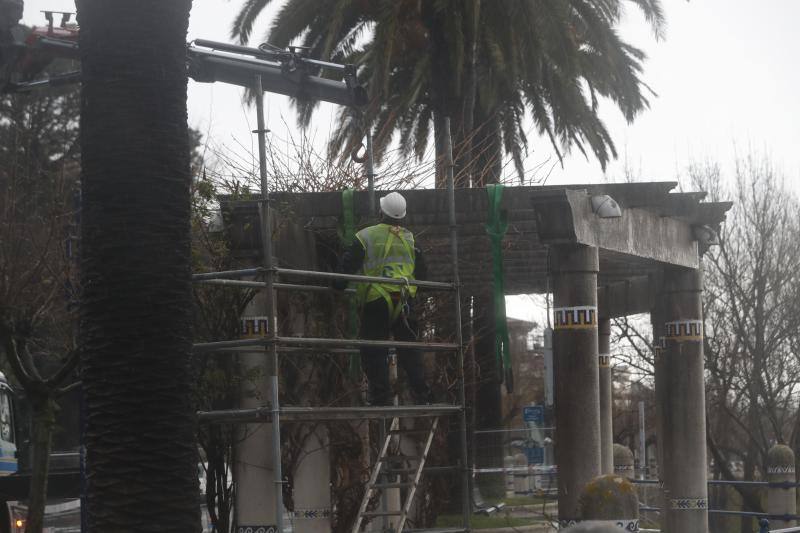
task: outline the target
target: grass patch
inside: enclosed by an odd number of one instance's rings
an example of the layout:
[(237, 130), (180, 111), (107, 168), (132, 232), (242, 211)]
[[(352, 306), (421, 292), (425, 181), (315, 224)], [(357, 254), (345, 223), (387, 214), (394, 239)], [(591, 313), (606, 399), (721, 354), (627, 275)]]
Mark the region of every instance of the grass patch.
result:
[[(533, 518), (512, 517), (502, 514), (489, 516), (473, 514), (470, 519), (470, 524), (472, 529), (484, 529), (510, 527), (517, 527), (531, 525), (541, 523), (543, 519)], [(436, 527), (445, 528), (462, 526), (462, 516), (459, 514), (447, 514), (439, 516), (436, 522)]]

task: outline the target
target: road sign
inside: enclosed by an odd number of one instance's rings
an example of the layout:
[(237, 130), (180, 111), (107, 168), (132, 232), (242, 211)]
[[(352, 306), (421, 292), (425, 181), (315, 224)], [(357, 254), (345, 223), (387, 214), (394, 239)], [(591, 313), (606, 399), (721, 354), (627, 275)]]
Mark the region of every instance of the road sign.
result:
[(523, 420), (526, 422), (530, 422), (538, 426), (544, 426), (544, 407), (540, 405), (535, 405), (533, 406), (527, 406), (523, 407)]

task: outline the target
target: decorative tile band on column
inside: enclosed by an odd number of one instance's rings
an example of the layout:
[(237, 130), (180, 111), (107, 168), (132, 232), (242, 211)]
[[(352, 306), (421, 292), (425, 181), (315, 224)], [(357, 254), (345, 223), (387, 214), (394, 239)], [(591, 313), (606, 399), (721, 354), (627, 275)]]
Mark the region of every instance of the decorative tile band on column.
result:
[(266, 525), (268, 526), (256, 525), (252, 526), (248, 525), (241, 525), (237, 527), (237, 533), (276, 533), (278, 528), (274, 525)]
[(240, 338), (254, 338), (267, 336), (268, 330), (268, 325), (269, 321), (267, 316), (246, 316), (241, 318), (241, 323)]
[(626, 532), (639, 532), (640, 528), (639, 519), (621, 519), (619, 520), (559, 520), (559, 529), (565, 529), (578, 524), (592, 526), (612, 526)]
[(677, 510), (703, 510), (708, 509), (708, 500), (705, 498), (677, 498), (673, 499), (670, 499), (670, 508)]
[(667, 322), (664, 324), (665, 340), (681, 342), (692, 341), (703, 341), (703, 321), (694, 319), (683, 319), (675, 321)]
[(596, 306), (577, 306), (573, 307), (562, 307), (554, 309), (554, 330), (565, 329), (588, 329), (597, 328), (598, 323)]
[(767, 466), (767, 474), (795, 474), (795, 466), (791, 465), (778, 465), (774, 466)]
[(320, 508), (316, 509), (310, 508), (312, 509), (296, 509), (293, 511), (287, 513), (291, 518), (296, 519), (327, 519), (331, 517), (331, 509), (327, 508)]
[(610, 366), (610, 354), (606, 353), (600, 353), (598, 357), (599, 365), (600, 368), (609, 368)]

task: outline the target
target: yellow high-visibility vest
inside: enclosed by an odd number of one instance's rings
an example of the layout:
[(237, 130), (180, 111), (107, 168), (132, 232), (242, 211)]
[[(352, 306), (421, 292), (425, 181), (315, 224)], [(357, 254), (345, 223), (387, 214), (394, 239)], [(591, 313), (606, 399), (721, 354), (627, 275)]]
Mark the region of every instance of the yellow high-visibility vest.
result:
[[(414, 238), (412, 233), (405, 228), (381, 223), (364, 229), (358, 232), (356, 236), (363, 246), (365, 251), (363, 266), (363, 274), (369, 276), (385, 277), (389, 278), (413, 280), (415, 264)], [(357, 287), (357, 297), (360, 304), (366, 303), (382, 298), (386, 300), (393, 318), (399, 314), (400, 308), (393, 303), (392, 293), (399, 293), (404, 290), (412, 297), (415, 296), (417, 287), (375, 283), (359, 283)]]

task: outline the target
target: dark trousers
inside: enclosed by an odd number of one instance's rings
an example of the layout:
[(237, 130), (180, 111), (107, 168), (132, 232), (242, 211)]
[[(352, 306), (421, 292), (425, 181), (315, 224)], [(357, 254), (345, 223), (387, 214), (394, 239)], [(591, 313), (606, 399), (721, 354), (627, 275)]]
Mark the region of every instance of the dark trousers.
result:
[[(360, 338), (372, 340), (388, 340), (391, 333), (396, 341), (415, 341), (418, 328), (416, 321), (409, 316), (405, 321), (402, 315), (391, 322), (389, 307), (385, 299), (381, 298), (365, 304), (362, 311)], [(374, 405), (391, 405), (392, 396), (389, 378), (388, 348), (365, 347), (360, 350), (363, 369), (368, 378), (370, 402)], [(416, 403), (422, 403), (428, 400), (429, 390), (425, 381), (422, 354), (418, 349), (397, 349), (397, 364), (405, 371)]]

